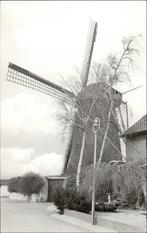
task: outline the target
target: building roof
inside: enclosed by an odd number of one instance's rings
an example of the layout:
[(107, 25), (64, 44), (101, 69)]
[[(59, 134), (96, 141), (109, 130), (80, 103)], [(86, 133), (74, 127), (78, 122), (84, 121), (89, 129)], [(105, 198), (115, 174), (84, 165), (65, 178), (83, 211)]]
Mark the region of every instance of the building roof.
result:
[(147, 114), (145, 115), (134, 124), (132, 126), (126, 130), (122, 136), (136, 135), (147, 134)]

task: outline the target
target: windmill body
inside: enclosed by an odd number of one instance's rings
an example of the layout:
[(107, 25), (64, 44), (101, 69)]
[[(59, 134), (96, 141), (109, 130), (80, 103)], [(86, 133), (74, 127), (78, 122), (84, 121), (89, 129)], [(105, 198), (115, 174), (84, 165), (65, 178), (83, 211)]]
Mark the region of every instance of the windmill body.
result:
[[(105, 97), (104, 93), (105, 83), (97, 83), (93, 84), (90, 84), (79, 93), (78, 98), (81, 105), (82, 110), (88, 115), (88, 110), (92, 104), (93, 98), (98, 98), (91, 112), (89, 120), (86, 126), (86, 141), (84, 151), (84, 156), (82, 166), (83, 168), (93, 163), (94, 145), (94, 134), (92, 130), (93, 122), (96, 117), (100, 118), (101, 124), (101, 128), (99, 132), (98, 130), (97, 137), (97, 160), (98, 160), (102, 143), (107, 122), (107, 118), (110, 105), (109, 101)], [(72, 139), (69, 144), (67, 151), (64, 170), (65, 174), (71, 174), (76, 173), (79, 160), (83, 132), (78, 127), (74, 125), (72, 132)], [(112, 160), (122, 160), (121, 156), (111, 144), (107, 141), (104, 151), (103, 161), (108, 162)], [(111, 116), (111, 120), (110, 127), (108, 133), (108, 137), (111, 138), (112, 143), (120, 150), (120, 144), (119, 133), (115, 120), (113, 116)], [(114, 89), (112, 89), (113, 94), (114, 98), (114, 107), (113, 112), (120, 105), (122, 101), (122, 97), (120, 92), (119, 92)], [(76, 114), (76, 120), (78, 124), (82, 124), (81, 119), (77, 116), (81, 113)]]

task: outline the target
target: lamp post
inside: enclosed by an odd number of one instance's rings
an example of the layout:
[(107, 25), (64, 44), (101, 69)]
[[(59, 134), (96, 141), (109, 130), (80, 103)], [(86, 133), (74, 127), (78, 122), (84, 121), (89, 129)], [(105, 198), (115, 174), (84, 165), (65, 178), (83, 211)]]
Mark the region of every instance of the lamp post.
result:
[(93, 170), (93, 174), (92, 189), (92, 225), (95, 225), (95, 175), (96, 161), (96, 157), (97, 141), (97, 132), (99, 127), (100, 129), (100, 120), (99, 118), (95, 118), (94, 122), (93, 123), (93, 131), (95, 135), (94, 146), (94, 155)]

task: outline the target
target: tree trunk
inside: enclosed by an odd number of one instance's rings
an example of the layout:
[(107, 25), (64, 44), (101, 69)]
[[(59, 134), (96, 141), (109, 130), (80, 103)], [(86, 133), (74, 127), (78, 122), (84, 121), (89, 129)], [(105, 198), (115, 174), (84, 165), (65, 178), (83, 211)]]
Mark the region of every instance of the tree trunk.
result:
[(111, 201), (111, 196), (112, 195), (108, 194), (108, 203), (112, 202)]
[(79, 161), (78, 166), (77, 172), (76, 183), (77, 188), (79, 188), (80, 180), (81, 170), (83, 158), (84, 153), (85, 141), (86, 135), (86, 131), (84, 130), (83, 134), (82, 143), (82, 147), (81, 148)]
[(30, 202), (32, 197), (32, 195), (28, 195), (27, 201)]
[(113, 101), (111, 100), (110, 108), (109, 111), (108, 116), (106, 129), (103, 140), (101, 149), (99, 158), (98, 163), (98, 167), (100, 165), (102, 158), (105, 144), (107, 136), (110, 123), (111, 114), (113, 106)]
[(144, 205), (145, 203), (145, 208), (147, 208), (147, 191), (146, 184), (146, 180), (144, 180), (146, 179), (142, 180), (142, 188), (144, 196), (144, 200), (145, 202)]

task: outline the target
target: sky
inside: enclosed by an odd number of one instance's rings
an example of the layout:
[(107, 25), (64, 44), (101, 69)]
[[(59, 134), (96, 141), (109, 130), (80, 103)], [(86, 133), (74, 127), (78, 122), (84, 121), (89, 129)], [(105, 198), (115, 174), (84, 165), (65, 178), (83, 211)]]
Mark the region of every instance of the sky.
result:
[(8, 62), (12, 62), (55, 83), (62, 85), (61, 74), (68, 81), (73, 73), (75, 67), (81, 68), (85, 49), (89, 18), (94, 19), (98, 24), (98, 30), (92, 60), (97, 62), (104, 61), (106, 56), (111, 53), (119, 53), (121, 50), (121, 39), (125, 36), (130, 36), (139, 34), (143, 35), (140, 42), (140, 56), (136, 58), (136, 67), (130, 74), (130, 78), (132, 82), (131, 86), (126, 87), (121, 91), (126, 91), (131, 88), (142, 85), (142, 87), (123, 96), (124, 100), (128, 102), (129, 112), (129, 120), (130, 126), (146, 113), (146, 10), (145, 1), (59, 1), (1, 1), (1, 58), (0, 62), (1, 66), (0, 74), (1, 76), (1, 178), (8, 178), (23, 174), (29, 171), (34, 171), (43, 175), (59, 175), (63, 170), (65, 145), (61, 140), (59, 124), (56, 119), (56, 115), (58, 108), (53, 98), (18, 85), (6, 82)]

